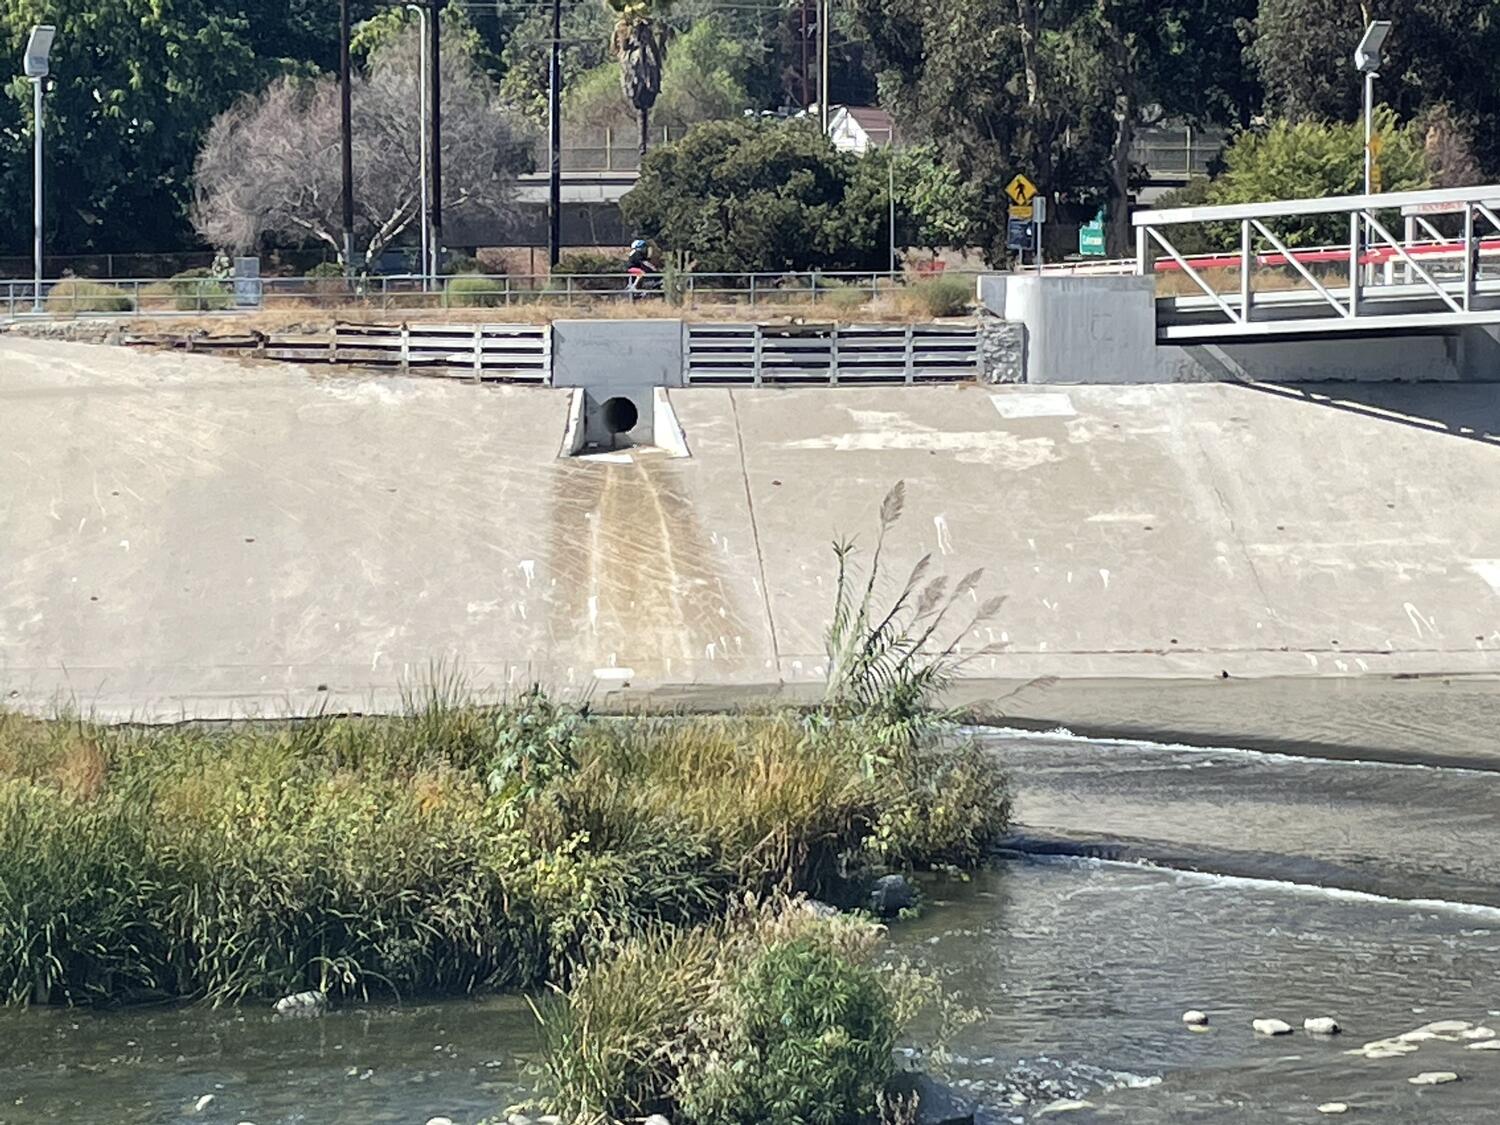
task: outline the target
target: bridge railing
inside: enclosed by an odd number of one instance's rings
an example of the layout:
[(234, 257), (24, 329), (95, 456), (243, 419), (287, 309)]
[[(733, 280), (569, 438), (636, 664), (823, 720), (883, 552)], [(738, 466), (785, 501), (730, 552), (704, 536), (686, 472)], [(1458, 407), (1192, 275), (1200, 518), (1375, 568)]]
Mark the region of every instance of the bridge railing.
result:
[[(1384, 327), (1444, 326), (1495, 321), (1500, 292), (1500, 184), (1464, 188), (1146, 211), (1131, 216), (1136, 234), (1135, 274), (1159, 276), (1158, 293), (1173, 298), (1162, 335), (1182, 339), (1361, 330), (1377, 321)], [(1294, 232), (1324, 235), (1319, 246), (1297, 246)], [(1224, 247), (1206, 254), (1204, 247)]]

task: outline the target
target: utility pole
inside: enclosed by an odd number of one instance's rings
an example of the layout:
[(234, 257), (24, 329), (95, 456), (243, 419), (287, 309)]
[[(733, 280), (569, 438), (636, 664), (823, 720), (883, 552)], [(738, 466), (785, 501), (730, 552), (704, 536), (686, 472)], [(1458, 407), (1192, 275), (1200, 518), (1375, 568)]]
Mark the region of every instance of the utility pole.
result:
[(343, 248), (346, 278), (352, 277), (354, 269), (354, 207), (352, 153), (352, 83), (350, 49), (351, 29), (349, 0), (340, 0), (340, 76), (341, 132), (342, 216)]
[(810, 84), (808, 28), (808, 5), (811, 0), (801, 0), (800, 6), (801, 84), (801, 105), (804, 110), (809, 106), (811, 100), (810, 93)]
[(430, 153), (429, 158), (432, 179), (431, 190), (431, 274), (435, 282), (438, 276), (442, 250), (441, 108), (441, 62), (440, 49), (442, 0), (432, 0), (432, 17), (430, 23), (430, 61), (429, 66), (430, 90), (429, 107), (431, 115), (429, 134)]
[(820, 0), (821, 12), (817, 20), (820, 39), (820, 67), (819, 100), (822, 132), (827, 136), (830, 118), (829, 97), (829, 44), (831, 33), (831, 0)]
[(422, 279), (422, 288), (425, 293), (429, 286), (429, 265), (430, 261), (428, 215), (427, 126), (427, 10), (421, 3), (408, 3), (407, 8), (416, 12), (419, 18), (419, 32), (417, 46), (419, 69), (419, 111), (418, 116), (419, 148), (419, 201), (420, 251), (418, 271)]
[(556, 268), (560, 261), (561, 190), (561, 108), (560, 103), (562, 82), (560, 48), (561, 0), (552, 0), (548, 103), (549, 135), (548, 255), (549, 269)]

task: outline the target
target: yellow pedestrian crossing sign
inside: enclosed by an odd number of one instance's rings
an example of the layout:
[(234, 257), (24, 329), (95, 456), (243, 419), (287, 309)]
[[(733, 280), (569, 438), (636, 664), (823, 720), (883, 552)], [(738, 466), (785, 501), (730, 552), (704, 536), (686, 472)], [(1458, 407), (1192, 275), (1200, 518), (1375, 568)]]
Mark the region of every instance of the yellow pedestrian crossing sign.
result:
[(1016, 206), (1025, 206), (1037, 195), (1038, 189), (1024, 174), (1018, 174), (1010, 181), (1005, 190), (1007, 195)]

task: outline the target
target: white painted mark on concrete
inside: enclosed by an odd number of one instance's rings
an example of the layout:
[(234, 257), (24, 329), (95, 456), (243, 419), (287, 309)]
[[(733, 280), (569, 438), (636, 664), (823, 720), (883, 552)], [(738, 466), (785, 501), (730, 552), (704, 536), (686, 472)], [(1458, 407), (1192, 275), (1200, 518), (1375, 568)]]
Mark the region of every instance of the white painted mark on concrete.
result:
[(1038, 392), (1034, 393), (1015, 392), (1007, 394), (991, 394), (990, 399), (1001, 418), (1011, 419), (1045, 417), (1073, 417), (1076, 413), (1069, 394), (1062, 392)]
[(130, 545), (128, 539), (123, 539), (119, 542), (119, 546), (128, 552)]
[(608, 681), (625, 681), (631, 679), (634, 675), (633, 669), (626, 667), (607, 667), (594, 669), (593, 674), (596, 679)]
[(934, 515), (933, 520), (937, 535), (938, 547), (941, 554), (946, 556), (952, 553), (952, 546), (950, 533), (944, 515)]
[(530, 588), (534, 580), (535, 570), (535, 560), (521, 560), (518, 565), (525, 579), (526, 586)]
[(481, 602), (473, 601), (466, 603), (466, 612), (471, 619), (484, 616), (498, 608), (498, 600)]
[(705, 647), (705, 654), (707, 658), (711, 660), (716, 657), (717, 645), (713, 642), (708, 642)]
[(1415, 631), (1418, 638), (1422, 638), (1424, 634), (1424, 628), (1435, 636), (1438, 632), (1435, 622), (1435, 617), (1424, 616), (1412, 603), (1406, 602), (1403, 607)]
[(1117, 512), (1105, 512), (1093, 514), (1085, 518), (1085, 522), (1092, 523), (1145, 523), (1155, 519), (1155, 513)]
[(598, 613), (598, 599), (597, 595), (590, 595), (587, 599), (587, 607), (589, 624), (591, 631), (597, 631)]
[(1315, 668), (1318, 666), (1318, 660), (1315, 654), (1309, 653), (1304, 653), (1304, 656), (1308, 659), (1311, 666)]
[(826, 450), (838, 452), (883, 452), (906, 451), (952, 453), (959, 462), (990, 464), (1013, 471), (1023, 471), (1058, 459), (1054, 442), (1048, 438), (1020, 438), (1001, 430), (977, 432), (924, 430), (912, 431), (849, 432), (790, 441), (780, 448), (794, 450)]
[(1500, 594), (1500, 560), (1492, 559), (1470, 559), (1469, 568), (1489, 585), (1493, 593)]
[(1361, 671), (1369, 671), (1369, 664), (1362, 658), (1356, 658), (1355, 664), (1357, 664)]
[(1110, 571), (1106, 568), (1100, 568), (1098, 572), (1101, 578), (1104, 588), (1108, 590), (1110, 579)]

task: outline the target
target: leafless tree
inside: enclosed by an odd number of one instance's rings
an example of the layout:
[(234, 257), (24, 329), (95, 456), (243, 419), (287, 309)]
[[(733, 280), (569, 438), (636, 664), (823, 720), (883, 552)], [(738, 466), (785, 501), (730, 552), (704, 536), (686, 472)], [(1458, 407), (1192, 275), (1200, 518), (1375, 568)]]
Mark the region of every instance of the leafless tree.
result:
[[(242, 98), (212, 124), (196, 163), (193, 220), (199, 233), (214, 246), (246, 253), (270, 243), (324, 242), (342, 259), (339, 95), (335, 76), (311, 79), (278, 78), (259, 93)], [(366, 265), (417, 220), (420, 207), (419, 35), (410, 28), (376, 49), (365, 72), (356, 76), (352, 93), (354, 187), (357, 237)], [(509, 219), (514, 178), (525, 157), (526, 140), (520, 118), (501, 104), (495, 87), (474, 62), (461, 36), (446, 32), (442, 55), (444, 212)]]

